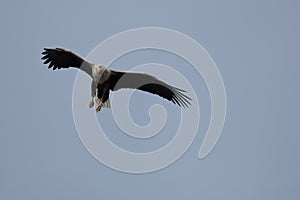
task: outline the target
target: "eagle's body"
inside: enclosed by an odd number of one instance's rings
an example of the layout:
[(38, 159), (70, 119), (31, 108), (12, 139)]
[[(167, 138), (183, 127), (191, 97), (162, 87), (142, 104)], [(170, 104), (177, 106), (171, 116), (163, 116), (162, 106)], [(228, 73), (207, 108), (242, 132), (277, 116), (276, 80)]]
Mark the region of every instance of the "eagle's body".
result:
[(171, 86), (150, 75), (143, 73), (122, 72), (113, 70), (106, 68), (102, 65), (97, 65), (90, 63), (84, 59), (72, 52), (61, 48), (49, 49), (45, 48), (42, 54), (45, 55), (41, 58), (45, 60), (44, 64), (49, 64), (48, 68), (57, 69), (73, 67), (80, 69), (84, 71), (91, 76), (92, 80), (91, 87), (91, 100), (89, 104), (90, 108), (94, 106), (94, 97), (99, 101), (96, 110), (98, 113), (102, 106), (110, 107), (109, 96), (110, 91), (115, 91), (122, 88), (126, 88), (137, 89), (155, 94), (167, 99), (180, 106), (187, 107), (190, 103), (190, 98), (182, 93), (186, 91)]

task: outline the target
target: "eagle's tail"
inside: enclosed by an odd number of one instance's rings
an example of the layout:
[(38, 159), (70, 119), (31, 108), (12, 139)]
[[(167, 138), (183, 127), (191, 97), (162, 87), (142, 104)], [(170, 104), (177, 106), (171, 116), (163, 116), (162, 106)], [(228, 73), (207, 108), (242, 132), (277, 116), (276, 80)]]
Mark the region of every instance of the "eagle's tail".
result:
[(110, 100), (108, 98), (107, 101), (104, 102), (103, 106), (109, 108), (111, 108)]

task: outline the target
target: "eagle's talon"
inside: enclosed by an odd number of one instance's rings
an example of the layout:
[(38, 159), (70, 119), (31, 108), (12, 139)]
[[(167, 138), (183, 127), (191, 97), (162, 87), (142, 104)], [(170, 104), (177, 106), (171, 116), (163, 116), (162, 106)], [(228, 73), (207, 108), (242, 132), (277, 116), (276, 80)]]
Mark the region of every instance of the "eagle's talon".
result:
[(99, 112), (101, 109), (103, 104), (100, 100), (100, 102), (97, 107), (96, 110), (96, 112)]
[(93, 98), (92, 98), (89, 103), (89, 108), (92, 108), (94, 106), (94, 102)]

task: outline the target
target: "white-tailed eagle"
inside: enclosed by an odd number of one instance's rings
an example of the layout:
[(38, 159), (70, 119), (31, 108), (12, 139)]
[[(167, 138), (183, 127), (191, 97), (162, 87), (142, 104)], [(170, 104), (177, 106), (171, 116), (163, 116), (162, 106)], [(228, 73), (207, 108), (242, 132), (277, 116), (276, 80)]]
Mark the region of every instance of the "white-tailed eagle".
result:
[(80, 69), (84, 71), (91, 76), (92, 80), (91, 87), (91, 99), (89, 103), (89, 107), (92, 108), (94, 105), (94, 98), (96, 98), (98, 105), (96, 109), (97, 112), (100, 111), (102, 106), (110, 107), (109, 96), (110, 91), (115, 91), (122, 88), (136, 89), (158, 95), (182, 107), (189, 107), (191, 99), (186, 95), (184, 94), (184, 90), (173, 87), (154, 77), (150, 75), (144, 73), (128, 72), (122, 72), (113, 70), (106, 68), (102, 65), (97, 65), (90, 63), (81, 57), (70, 51), (62, 48), (58, 48), (52, 49), (48, 48), (44, 48), (42, 60), (45, 60), (43, 64), (49, 64), (48, 68), (56, 69), (67, 68), (72, 67)]

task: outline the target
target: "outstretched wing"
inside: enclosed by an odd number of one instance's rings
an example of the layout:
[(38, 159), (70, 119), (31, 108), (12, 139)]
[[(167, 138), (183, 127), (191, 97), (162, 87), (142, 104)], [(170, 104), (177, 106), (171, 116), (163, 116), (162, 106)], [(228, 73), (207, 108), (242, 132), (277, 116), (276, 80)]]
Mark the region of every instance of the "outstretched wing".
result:
[(51, 49), (47, 48), (44, 48), (44, 50), (42, 53), (44, 56), (40, 59), (45, 60), (43, 64), (49, 64), (48, 68), (52, 68), (53, 70), (57, 69), (73, 67), (80, 69), (84, 71), (92, 77), (92, 69), (93, 65), (85, 60), (83, 58), (68, 50), (60, 48)]
[(158, 95), (168, 100), (173, 102), (173, 103), (183, 107), (188, 107), (190, 104), (191, 98), (184, 94), (184, 90), (173, 87), (154, 77), (150, 75), (143, 73), (122, 72), (111, 70), (110, 78), (106, 81), (110, 83), (110, 89), (114, 91), (123, 88), (137, 89)]

